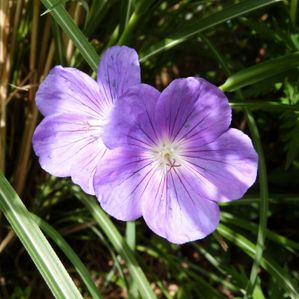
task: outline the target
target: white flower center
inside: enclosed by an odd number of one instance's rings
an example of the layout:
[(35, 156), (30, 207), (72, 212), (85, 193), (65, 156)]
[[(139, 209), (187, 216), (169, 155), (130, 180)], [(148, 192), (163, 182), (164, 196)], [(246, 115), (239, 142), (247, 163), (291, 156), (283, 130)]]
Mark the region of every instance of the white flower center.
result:
[(157, 165), (163, 172), (167, 172), (173, 169), (174, 168), (182, 166), (183, 160), (181, 155), (182, 149), (180, 145), (173, 142), (171, 142), (167, 140), (163, 140), (160, 144), (152, 149), (151, 154)]

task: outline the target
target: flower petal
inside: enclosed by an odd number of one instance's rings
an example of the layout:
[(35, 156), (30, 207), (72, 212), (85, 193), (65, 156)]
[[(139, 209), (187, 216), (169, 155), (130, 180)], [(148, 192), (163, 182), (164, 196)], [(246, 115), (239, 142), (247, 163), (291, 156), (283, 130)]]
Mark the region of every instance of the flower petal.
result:
[[(109, 148), (114, 148), (123, 145), (133, 146), (138, 148), (146, 146), (148, 142), (152, 143), (155, 138), (156, 133), (154, 130), (153, 118), (155, 106), (157, 102), (160, 92), (151, 86), (146, 84), (140, 84), (132, 88), (128, 92), (121, 100), (116, 103), (109, 117), (110, 121), (105, 127), (103, 131), (103, 138), (105, 145)], [(143, 142), (139, 141), (143, 140)]]
[(171, 139), (178, 141), (187, 139), (196, 141), (199, 144), (206, 144), (216, 139), (221, 134), (228, 129), (231, 121), (231, 109), (225, 94), (212, 84), (201, 78), (190, 77), (185, 79), (179, 79), (175, 80), (164, 90), (159, 98), (156, 108), (156, 121), (162, 134)]
[(71, 176), (74, 182), (80, 185), (85, 192), (90, 194), (94, 194), (93, 185), (93, 178), (96, 168), (106, 151), (106, 149), (100, 137), (101, 133), (101, 128), (96, 125), (97, 120), (78, 114), (55, 114), (47, 117), (39, 124), (34, 133), (33, 140), (33, 147), (36, 154), (39, 158), (39, 161), (42, 168), (51, 174), (60, 177), (64, 177)]
[(193, 185), (196, 185), (200, 196), (208, 198), (214, 201), (229, 201), (241, 198), (247, 190), (256, 180), (258, 161), (258, 157), (251, 142), (250, 138), (239, 130), (235, 129), (230, 129), (213, 142), (204, 146), (200, 147), (195, 143), (190, 145), (185, 149), (183, 158), (187, 161), (187, 167), (189, 171), (189, 178)]
[(114, 46), (114, 47), (107, 49), (103, 55), (100, 62), (97, 76), (97, 80), (99, 85), (101, 94), (111, 102), (113, 102), (117, 99), (122, 95), (127, 92), (129, 88), (141, 82), (140, 67), (137, 53), (134, 49), (123, 46)]
[(107, 213), (120, 220), (127, 221), (135, 220), (141, 216), (141, 211), (140, 206), (143, 195), (148, 192), (147, 185), (152, 175), (151, 165), (151, 161), (143, 157), (137, 152), (128, 151), (123, 148), (118, 148), (107, 152), (107, 155), (104, 161), (99, 166), (94, 177), (94, 188), (98, 199), (102, 207)]
[(202, 238), (214, 231), (219, 221), (219, 209), (216, 203), (202, 198), (198, 197), (195, 190), (190, 189), (188, 182), (182, 181), (179, 175), (169, 173), (166, 177), (159, 166), (140, 152), (129, 151), (121, 147), (108, 152), (105, 161), (99, 165), (94, 178), (94, 188), (99, 201), (102, 207), (107, 213), (120, 220), (128, 221), (137, 219), (142, 215), (150, 228), (156, 233), (174, 243), (183, 243)]
[(97, 117), (103, 113), (107, 105), (107, 100), (100, 94), (98, 83), (86, 74), (74, 68), (58, 66), (55, 66), (49, 73), (38, 89), (36, 96), (36, 103), (40, 112), (45, 116), (60, 113), (69, 113), (84, 114), (93, 117)]
[(219, 208), (217, 204), (207, 199), (200, 197), (197, 192), (186, 178), (180, 168), (173, 168), (166, 176), (158, 172), (152, 181), (152, 185), (148, 187), (153, 189), (153, 191), (144, 195), (142, 202), (142, 213), (146, 223), (155, 233), (165, 238), (170, 242), (180, 244), (203, 238), (215, 230), (219, 222)]

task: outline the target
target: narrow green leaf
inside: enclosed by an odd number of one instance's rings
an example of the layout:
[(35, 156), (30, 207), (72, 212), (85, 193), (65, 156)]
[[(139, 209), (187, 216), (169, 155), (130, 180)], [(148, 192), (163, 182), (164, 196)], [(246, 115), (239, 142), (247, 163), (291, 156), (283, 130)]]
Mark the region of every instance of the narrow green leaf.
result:
[(59, 233), (59, 232), (46, 222), (39, 217), (31, 213), (31, 216), (34, 221), (55, 243), (58, 246), (71, 262), (85, 284), (91, 295), (93, 299), (98, 299), (102, 298), (101, 294), (100, 294), (98, 289), (94, 283), (88, 271), (77, 255), (64, 239)]
[(126, 240), (129, 246), (133, 251), (135, 250), (136, 238), (136, 223), (134, 221), (130, 221), (126, 223)]
[[(142, 16), (147, 12), (150, 7), (154, 2), (154, 0), (141, 0), (136, 3), (135, 9), (130, 18), (128, 20), (127, 18), (127, 23), (122, 32), (120, 27), (120, 33), (121, 33), (118, 41), (117, 44), (122, 45), (126, 45), (130, 44), (130, 40), (133, 34), (133, 32)], [(109, 43), (111, 46), (111, 41)], [(125, 0), (128, 1), (130, 0)]]
[(55, 44), (56, 51), (58, 58), (57, 56), (57, 61), (60, 65), (64, 65), (66, 61), (65, 53), (64, 48), (61, 32), (60, 28), (56, 22), (52, 22), (52, 28)]
[(11, 226), (14, 231), (23, 244), (26, 250), (30, 256), (52, 292), (56, 298), (71, 298), (78, 299), (82, 298), (77, 288), (59, 259), (36, 223), (32, 220), (31, 215), (26, 208), (23, 203), (1, 172), (0, 174), (0, 207)]
[(129, 21), (132, 9), (133, 4), (133, 0), (123, 0), (121, 1), (120, 10), (120, 15), (119, 34), (122, 34), (126, 27)]
[(98, 68), (99, 56), (89, 42), (85, 36), (78, 27), (65, 9), (61, 4), (57, 5), (56, 1), (52, 0), (41, 0), (47, 9), (49, 9), (56, 22), (58, 23), (69, 38), (71, 39), (78, 49), (83, 57), (90, 66), (92, 70), (96, 72)]
[(299, 105), (287, 104), (283, 104), (278, 102), (259, 100), (261, 101), (256, 101), (238, 102), (230, 101), (230, 106), (234, 109), (240, 109), (247, 108), (251, 110), (264, 110), (268, 111), (269, 109), (274, 110), (279, 110), (283, 111), (288, 110), (295, 111), (299, 111)]
[(129, 271), (136, 283), (142, 298), (156, 298), (155, 294), (154, 294), (146, 277), (137, 262), (132, 251), (126, 242), (122, 237), (110, 219), (101, 208), (98, 204), (93, 197), (89, 197), (79, 192), (75, 189), (75, 194), (78, 199), (83, 203), (109, 239), (111, 243), (117, 252), (123, 257), (127, 264)]
[[(257, 243), (254, 262), (251, 271), (250, 277), (246, 291), (245, 298), (252, 295), (257, 281), (258, 271), (262, 259), (265, 243), (266, 234), (267, 228), (267, 218), (269, 197), (268, 193), (268, 189), (267, 172), (265, 158), (263, 149), (258, 128), (254, 118), (252, 114), (246, 106), (243, 110), (246, 117), (251, 135), (257, 152), (259, 157), (259, 173), (260, 193), (259, 214), (259, 222), (257, 239)], [(222, 57), (220, 53), (210, 42), (206, 37), (205, 41), (228, 76), (231, 75), (231, 72), (226, 61)], [(243, 94), (240, 89), (237, 93), (240, 99), (244, 100)]]
[[(289, 274), (274, 261), (268, 257), (263, 257), (261, 261), (261, 266), (274, 277), (284, 290), (288, 292), (294, 299), (298, 298), (299, 292), (298, 287), (294, 284), (289, 276)], [(242, 235), (230, 229), (222, 224), (220, 224), (216, 230), (225, 238), (231, 242), (236, 245), (252, 258), (255, 259), (256, 246), (250, 241)]]
[[(132, 249), (130, 250), (135, 251), (136, 241), (136, 222), (134, 221), (130, 221), (126, 223), (126, 239), (128, 246)], [(129, 282), (129, 298), (138, 298), (138, 291), (137, 286), (134, 279), (131, 278)]]
[(57, 2), (49, 9), (48, 9), (41, 14), (40, 16), (43, 16), (49, 13), (56, 7), (59, 5), (63, 5), (69, 0), (57, 0)]
[(258, 64), (242, 70), (228, 77), (224, 84), (219, 87), (224, 91), (232, 91), (237, 90), (243, 87), (251, 85), (260, 81), (274, 76), (290, 69), (295, 68), (299, 66), (299, 52), (294, 53), (283, 56), (263, 62)]
[[(299, 243), (291, 240), (281, 235), (267, 229), (266, 234), (267, 238), (275, 242), (281, 246), (295, 254), (296, 254), (296, 250), (299, 251)], [(232, 224), (242, 228), (253, 233), (254, 233), (258, 230), (258, 226), (255, 224), (245, 220), (237, 217), (229, 213), (222, 212), (221, 215), (221, 220), (226, 223), (232, 223)]]
[[(251, 112), (246, 108), (244, 110), (245, 114), (248, 124), (250, 132), (252, 136), (255, 147), (259, 157), (258, 167), (259, 167), (258, 174), (259, 172), (260, 193), (259, 214), (259, 222), (257, 239), (255, 257), (254, 263), (251, 270), (250, 279), (248, 284), (247, 293), (250, 296), (254, 289), (256, 281), (257, 281), (258, 271), (262, 258), (265, 245), (267, 227), (268, 207), (269, 203), (268, 184), (266, 164), (264, 153), (262, 145), (258, 128), (254, 118)], [(241, 91), (240, 92), (241, 98), (243, 98)]]
[(103, 0), (99, 1), (92, 1), (89, 11), (89, 14), (87, 15), (84, 32), (87, 36), (91, 36), (95, 31), (98, 27), (98, 26), (102, 21), (111, 7), (118, 0)]
[(138, 246), (138, 251), (145, 252), (149, 255), (161, 260), (162, 262), (167, 264), (168, 268), (174, 273), (179, 273), (180, 276), (185, 276), (192, 280), (198, 289), (203, 298), (222, 298), (222, 297), (212, 284), (210, 281), (221, 283), (226, 287), (235, 291), (237, 290), (233, 285), (226, 281), (225, 281), (223, 277), (219, 277), (211, 272), (199, 266), (194, 263), (184, 260), (185, 267), (182, 268), (182, 257), (178, 257), (165, 251), (161, 250), (161, 248), (155, 247), (150, 247)]
[(129, 22), (124, 30), (121, 35), (117, 43), (117, 44), (122, 45), (128, 44), (133, 31), (136, 26), (137, 25), (141, 15), (139, 15), (135, 12), (134, 12), (131, 17), (129, 21)]
[(170, 36), (158, 43), (154, 45), (147, 51), (141, 55), (141, 62), (163, 51), (168, 50), (192, 37), (201, 32), (205, 30), (220, 24), (228, 20), (230, 20), (266, 6), (280, 1), (282, 0), (246, 0), (226, 8), (219, 12), (217, 12), (205, 18), (192, 22), (177, 32), (177, 33)]

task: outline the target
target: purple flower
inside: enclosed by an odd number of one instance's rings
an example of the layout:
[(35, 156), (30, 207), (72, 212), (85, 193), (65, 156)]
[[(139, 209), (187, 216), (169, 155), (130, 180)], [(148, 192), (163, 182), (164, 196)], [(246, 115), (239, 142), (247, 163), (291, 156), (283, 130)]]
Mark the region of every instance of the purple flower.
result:
[(86, 193), (94, 194), (93, 177), (96, 169), (106, 154), (107, 149), (102, 140), (103, 127), (109, 119), (109, 114), (114, 104), (118, 102), (119, 98), (132, 86), (140, 83), (140, 68), (137, 53), (133, 49), (115, 46), (105, 52), (100, 62), (97, 77), (97, 82), (84, 73), (74, 68), (66, 68), (59, 66), (54, 67), (39, 88), (36, 97), (36, 102), (40, 111), (45, 117), (36, 129), (33, 138), (33, 146), (42, 168), (53, 175), (60, 177), (66, 177), (71, 176), (73, 182), (79, 184)]
[(94, 188), (101, 205), (106, 212), (118, 219), (127, 221), (136, 219), (142, 216), (149, 227), (159, 235), (174, 243), (182, 243), (203, 238), (215, 230), (219, 222), (219, 209), (217, 202), (239, 199), (256, 180), (258, 157), (248, 136), (236, 129), (228, 129), (231, 122), (231, 110), (226, 97), (217, 87), (200, 78), (175, 79), (162, 93), (147, 85), (140, 85), (136, 88), (132, 88), (115, 106), (111, 114), (110, 121), (105, 127), (103, 137), (104, 142), (111, 150), (106, 154), (105, 163), (99, 164), (94, 177)]

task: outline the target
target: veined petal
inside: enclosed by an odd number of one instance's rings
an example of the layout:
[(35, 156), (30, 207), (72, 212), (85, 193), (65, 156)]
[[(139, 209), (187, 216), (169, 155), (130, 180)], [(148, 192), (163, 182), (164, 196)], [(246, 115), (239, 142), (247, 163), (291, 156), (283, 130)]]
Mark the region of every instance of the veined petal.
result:
[(179, 79), (175, 80), (164, 90), (159, 98), (156, 108), (156, 121), (162, 134), (172, 141), (189, 140), (193, 140), (203, 145), (215, 140), (220, 135), (228, 129), (231, 121), (231, 109), (224, 93), (215, 86), (201, 78), (190, 77), (185, 79)]
[(151, 86), (146, 84), (140, 84), (132, 88), (115, 104), (109, 118), (110, 120), (103, 130), (103, 138), (105, 145), (109, 148), (114, 148), (123, 145), (136, 147), (140, 149), (147, 147), (151, 144), (154, 143), (157, 138), (157, 132), (155, 131), (154, 116), (154, 111), (160, 92)]
[(142, 202), (142, 213), (146, 223), (155, 233), (173, 243), (181, 244), (203, 238), (215, 230), (219, 222), (219, 208), (217, 204), (205, 198), (200, 197), (197, 192), (183, 174), (179, 166), (178, 168), (171, 169), (166, 176), (158, 173), (151, 182), (151, 186), (149, 186), (153, 191), (144, 195)]
[(214, 201), (229, 201), (241, 198), (248, 189), (256, 180), (258, 161), (258, 157), (251, 142), (250, 138), (239, 130), (235, 129), (229, 129), (213, 142), (199, 148), (196, 143), (191, 144), (185, 149), (183, 157), (186, 161), (186, 168), (188, 168), (188, 179), (197, 190), (199, 195)]
[(71, 176), (74, 182), (80, 185), (83, 190), (90, 194), (94, 194), (93, 185), (93, 177), (98, 164), (106, 152), (106, 148), (100, 137), (101, 133), (101, 127), (97, 125), (98, 120), (77, 114), (56, 114), (47, 117), (39, 124), (34, 133), (33, 140), (33, 147), (36, 154), (39, 158), (39, 161), (42, 168), (51, 174), (60, 177), (64, 177)]
[(152, 161), (144, 157), (135, 151), (128, 151), (123, 148), (118, 148), (113, 150), (108, 151), (106, 158), (99, 166), (94, 177), (94, 188), (98, 199), (102, 207), (107, 213), (120, 220), (127, 221), (135, 220), (141, 216), (141, 202), (144, 195), (150, 193), (148, 185), (153, 175)]
[(107, 100), (100, 94), (98, 83), (86, 74), (74, 68), (58, 66), (55, 66), (49, 73), (38, 89), (36, 96), (36, 103), (40, 112), (45, 116), (61, 113), (69, 113), (84, 114), (91, 117), (97, 117), (101, 116), (107, 105)]
[(128, 89), (137, 84), (141, 83), (140, 67), (137, 53), (134, 49), (123, 46), (114, 46), (114, 47), (107, 49), (103, 55), (100, 62), (97, 76), (97, 80), (99, 85), (101, 94), (105, 98), (110, 102), (113, 102), (128, 91)]

